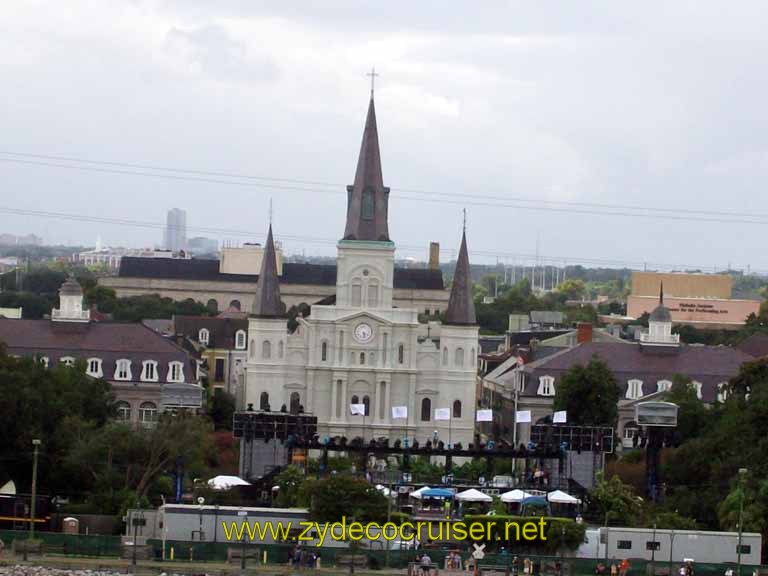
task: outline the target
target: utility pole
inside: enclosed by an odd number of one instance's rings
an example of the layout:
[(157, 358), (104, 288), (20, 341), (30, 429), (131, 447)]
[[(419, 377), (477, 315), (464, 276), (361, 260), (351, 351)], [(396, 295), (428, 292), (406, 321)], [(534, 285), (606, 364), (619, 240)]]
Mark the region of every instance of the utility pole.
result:
[(32, 443), (34, 447), (33, 454), (33, 466), (32, 481), (31, 498), (30, 515), (29, 540), (33, 540), (34, 538), (36, 508), (37, 486), (37, 476), (39, 445), (41, 445), (41, 439), (33, 439)]
[(737, 554), (737, 576), (741, 576), (741, 565), (742, 543), (743, 521), (744, 489), (744, 481), (748, 470), (745, 468), (739, 468), (739, 487), (740, 491), (739, 506), (738, 535)]

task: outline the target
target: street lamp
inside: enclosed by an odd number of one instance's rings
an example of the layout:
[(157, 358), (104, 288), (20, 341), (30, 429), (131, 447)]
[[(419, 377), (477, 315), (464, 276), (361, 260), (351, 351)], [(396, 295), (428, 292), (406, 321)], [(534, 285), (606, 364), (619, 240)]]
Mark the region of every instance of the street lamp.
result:
[(29, 539), (34, 540), (36, 505), (37, 481), (38, 455), (41, 443), (41, 439), (32, 439), (33, 448), (33, 465), (32, 480), (31, 499), (30, 516)]
[(747, 468), (739, 468), (739, 489), (740, 491), (739, 506), (738, 535), (737, 554), (737, 576), (741, 576), (741, 565), (742, 543), (743, 521), (744, 489), (744, 482), (746, 475), (748, 472)]
[(201, 496), (197, 499), (199, 506), (199, 528), (198, 535), (201, 542), (204, 540), (203, 523), (203, 517), (205, 498)]

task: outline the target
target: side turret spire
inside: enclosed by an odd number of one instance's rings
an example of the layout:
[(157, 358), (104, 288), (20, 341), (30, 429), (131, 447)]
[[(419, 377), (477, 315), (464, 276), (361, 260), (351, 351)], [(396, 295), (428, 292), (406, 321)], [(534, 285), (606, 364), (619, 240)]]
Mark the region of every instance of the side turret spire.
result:
[(276, 253), (274, 243), (271, 223), (270, 223), (267, 240), (262, 259), (259, 277), (252, 312), (252, 316), (266, 318), (278, 318), (284, 316), (284, 309), (280, 294), (279, 279), (277, 271)]
[(462, 233), (462, 238), (447, 310), (446, 315), (446, 324), (453, 325), (476, 325), (476, 317), (472, 289), (472, 285), (466, 240), (466, 229)]

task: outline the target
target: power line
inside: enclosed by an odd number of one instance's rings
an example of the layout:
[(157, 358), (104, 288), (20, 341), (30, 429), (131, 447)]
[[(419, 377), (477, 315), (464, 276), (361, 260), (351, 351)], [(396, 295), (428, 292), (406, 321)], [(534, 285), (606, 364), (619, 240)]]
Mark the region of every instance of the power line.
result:
[[(608, 267), (642, 268), (647, 266), (652, 268), (678, 270), (689, 269), (710, 269), (712, 266), (631, 261), (590, 257), (566, 256), (549, 256), (482, 249), (469, 250), (471, 255), (512, 259), (522, 263), (518, 265), (506, 265), (512, 267), (521, 267), (524, 262), (538, 262), (538, 266), (557, 267), (572, 266), (577, 263)], [(164, 223), (129, 219), (86, 215), (40, 210), (25, 209), (5, 206), (0, 206), (0, 214), (48, 218), (58, 220), (106, 224), (160, 230), (166, 227)], [(196, 226), (186, 228), (196, 232), (248, 238), (263, 238), (266, 234), (228, 228)], [(312, 245), (336, 246), (338, 239), (284, 234), (275, 234), (280, 241), (294, 241)], [(398, 249), (410, 252), (423, 252), (427, 247), (398, 243)], [(454, 255), (456, 250), (449, 248), (443, 248), (439, 252)], [(753, 273), (758, 274), (763, 272), (752, 269)]]
[[(412, 201), (474, 206), (572, 214), (607, 216), (731, 224), (768, 225), (768, 214), (676, 208), (548, 200), (466, 193), (437, 192), (404, 188), (391, 188), (400, 192), (393, 195), (397, 198)], [(320, 181), (250, 175), (216, 171), (192, 170), (151, 165), (83, 159), (71, 157), (1, 151), (4, 155), (22, 157), (0, 158), (2, 162), (123, 175), (236, 186), (257, 189), (339, 194), (346, 194), (343, 185)], [(47, 160), (57, 160), (71, 163), (64, 164)], [(29, 160), (24, 158), (41, 158), (45, 160)]]

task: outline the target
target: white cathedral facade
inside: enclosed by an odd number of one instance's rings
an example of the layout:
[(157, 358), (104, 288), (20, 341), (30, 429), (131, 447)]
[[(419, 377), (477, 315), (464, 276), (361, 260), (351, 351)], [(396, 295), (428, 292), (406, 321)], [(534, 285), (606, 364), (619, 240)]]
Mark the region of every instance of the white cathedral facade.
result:
[[(419, 323), (418, 310), (393, 307), (393, 290), (395, 245), (388, 235), (388, 189), (383, 184), (374, 103), (371, 96), (354, 184), (348, 187), (347, 222), (343, 239), (338, 244), (335, 304), (312, 306), (310, 315), (299, 319), (294, 333), (289, 333), (280, 298), (271, 225), (249, 325), (244, 402), (260, 410), (300, 409), (317, 417), (319, 436), (363, 437), (365, 441), (382, 437), (424, 442), (438, 436), (441, 441), (467, 445), (474, 437), (478, 340), (465, 236), (463, 236), (445, 322)], [(363, 414), (353, 412), (351, 405), (364, 405)]]

